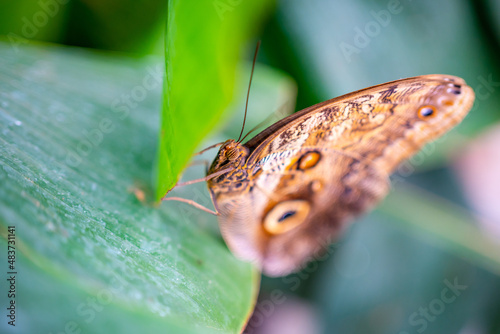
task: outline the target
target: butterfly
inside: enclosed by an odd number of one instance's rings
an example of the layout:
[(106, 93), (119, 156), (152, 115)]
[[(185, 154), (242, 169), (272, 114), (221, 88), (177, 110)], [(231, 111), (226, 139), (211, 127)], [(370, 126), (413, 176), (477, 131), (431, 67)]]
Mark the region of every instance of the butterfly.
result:
[[(460, 122), (467, 115), (474, 101), (474, 92), (460, 77), (436, 74), (402, 79), (366, 88), (314, 105), (280, 120), (243, 144), (238, 140), (228, 140), (222, 144), (205, 178), (217, 214), (222, 235), (227, 245), (238, 258), (255, 263), (267, 276), (282, 276), (301, 269), (308, 262), (323, 252), (342, 232), (353, 218), (374, 207), (389, 191), (389, 176), (401, 162), (418, 152), (425, 144), (438, 138)], [(188, 200), (182, 200), (196, 206), (201, 206)]]

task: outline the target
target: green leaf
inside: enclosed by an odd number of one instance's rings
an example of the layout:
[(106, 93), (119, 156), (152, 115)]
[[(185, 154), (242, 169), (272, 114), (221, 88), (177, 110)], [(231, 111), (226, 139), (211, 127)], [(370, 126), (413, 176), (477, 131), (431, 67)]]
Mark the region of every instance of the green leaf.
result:
[[(173, 0), (169, 2), (166, 38), (166, 80), (159, 149), (158, 154), (156, 199), (161, 198), (175, 183), (181, 170), (185, 167), (199, 143), (220, 120), (223, 113), (232, 100), (235, 84), (237, 78), (236, 71), (245, 44), (256, 31), (267, 10), (272, 6), (273, 2), (264, 0), (252, 1), (236, 1), (208, 0), (198, 1), (195, 7), (188, 1)], [(252, 54), (249, 48), (248, 56)]]
[(29, 42), (29, 40), (40, 40), (52, 42), (57, 42), (65, 35), (64, 27), (70, 12), (72, 1), (52, 1), (50, 0), (42, 1), (20, 0), (18, 1), (3, 1), (0, 5), (0, 35), (5, 35), (13, 48), (16, 48)]
[(66, 44), (81, 45), (103, 49), (144, 54), (150, 53), (154, 50), (158, 54), (163, 55), (163, 43), (168, 1), (162, 0), (144, 0), (140, 1), (132, 0), (111, 1), (107, 0), (78, 0), (71, 2), (72, 7), (71, 16), (67, 21), (67, 25), (64, 30), (66, 34), (65, 38), (62, 42)]
[[(157, 59), (132, 59), (61, 47), (26, 47), (17, 52), (6, 44), (0, 43), (0, 228), (2, 238), (7, 238), (7, 226), (16, 226), (17, 322), (16, 328), (6, 325), (5, 317), (0, 323), (1, 332), (45, 333), (70, 331), (74, 326), (86, 333), (206, 333), (212, 331), (223, 333), (239, 333), (253, 308), (260, 277), (249, 264), (236, 260), (222, 243), (190, 219), (189, 213), (179, 205), (155, 207), (149, 203), (153, 197), (153, 189), (149, 185), (157, 140), (157, 129), (163, 68)], [(2, 261), (6, 261), (5, 240), (0, 243)], [(7, 305), (7, 294), (2, 294), (2, 305)], [(137, 199), (146, 196), (145, 204)]]

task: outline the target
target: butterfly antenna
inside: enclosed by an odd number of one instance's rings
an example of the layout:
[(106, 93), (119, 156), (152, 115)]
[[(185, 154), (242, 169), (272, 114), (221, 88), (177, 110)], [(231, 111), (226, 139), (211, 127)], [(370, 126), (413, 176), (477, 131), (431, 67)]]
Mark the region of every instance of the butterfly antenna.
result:
[(258, 124), (247, 133), (241, 140), (242, 143), (251, 133), (252, 133), (256, 130), (266, 125), (266, 124), (273, 123), (278, 120), (290, 114), (286, 112), (287, 111), (283, 112), (281, 111), (286, 108), (289, 103), (290, 102), (285, 102), (285, 103), (281, 105), (279, 109)]
[(242, 135), (243, 135), (246, 119), (248, 106), (250, 90), (254, 71), (257, 56), (261, 41), (258, 41), (255, 51), (252, 67), (250, 79), (248, 87), (244, 116), (244, 118), (242, 128), (239, 136), (237, 141), (239, 144)]

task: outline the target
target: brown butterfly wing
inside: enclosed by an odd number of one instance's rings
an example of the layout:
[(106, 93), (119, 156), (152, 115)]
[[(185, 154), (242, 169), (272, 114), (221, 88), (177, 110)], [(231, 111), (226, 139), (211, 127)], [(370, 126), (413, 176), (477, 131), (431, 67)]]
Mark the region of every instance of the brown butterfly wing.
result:
[[(375, 86), (344, 95), (313, 106), (298, 112), (276, 123), (253, 138), (245, 144), (252, 154), (246, 164), (250, 165), (273, 153), (284, 151), (304, 146), (322, 146), (332, 147), (372, 160), (377, 159), (382, 160), (391, 155), (383, 152), (394, 143), (400, 143), (391, 151), (394, 159), (389, 159), (383, 169), (390, 173), (398, 164), (426, 143), (442, 135), (463, 119), (473, 105), (474, 93), (462, 78), (444, 75), (426, 75), (391, 82)], [(433, 106), (439, 110), (430, 119), (421, 119), (418, 115), (418, 109), (424, 106)]]
[(311, 107), (285, 118), (264, 131), (244, 145), (250, 154), (246, 162), (241, 190), (235, 191), (223, 191), (215, 185), (215, 199), (220, 212), (221, 231), (230, 248), (238, 255), (247, 260), (254, 261), (269, 275), (283, 275), (298, 269), (336, 238), (349, 219), (375, 205), (388, 191), (388, 176), (401, 161), (415, 153), (426, 143), (438, 137), (462, 120), (472, 106), (474, 94), (461, 78), (441, 75), (430, 75), (395, 81), (365, 89), (336, 98)]

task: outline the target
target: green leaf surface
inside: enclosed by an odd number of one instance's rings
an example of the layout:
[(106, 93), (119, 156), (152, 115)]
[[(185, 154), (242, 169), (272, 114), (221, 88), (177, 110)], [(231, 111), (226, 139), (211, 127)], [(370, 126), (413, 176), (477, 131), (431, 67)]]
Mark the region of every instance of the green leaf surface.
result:
[[(205, 333), (209, 332), (234, 333), (240, 332), (253, 307), (259, 283), (258, 275), (250, 265), (236, 260), (221, 242), (184, 215), (177, 205), (155, 207), (147, 201), (154, 197), (150, 181), (157, 140), (163, 68), (156, 58), (138, 60), (70, 48), (38, 46), (22, 47), (18, 53), (7, 44), (0, 43), (0, 227), (2, 237), (6, 238), (8, 226), (16, 226), (18, 324), (14, 328), (0, 321), (1, 333), (59, 333), (76, 328), (88, 333)], [(2, 259), (6, 259), (5, 240), (0, 243)], [(2, 294), (2, 306), (8, 302), (6, 295)], [(145, 204), (138, 200), (144, 194), (146, 198)]]
[[(255, 34), (264, 15), (272, 5), (274, 1), (234, 1), (230, 2), (205, 0), (197, 2), (195, 7), (189, 1), (171, 0), (169, 4), (166, 37), (166, 81), (158, 157), (156, 199), (161, 198), (175, 183), (180, 173), (201, 141), (219, 121), (223, 113), (233, 99), (233, 94), (237, 77), (237, 68), (243, 55), (242, 51), (251, 36)], [(251, 49), (249, 49), (247, 55), (252, 55)]]

